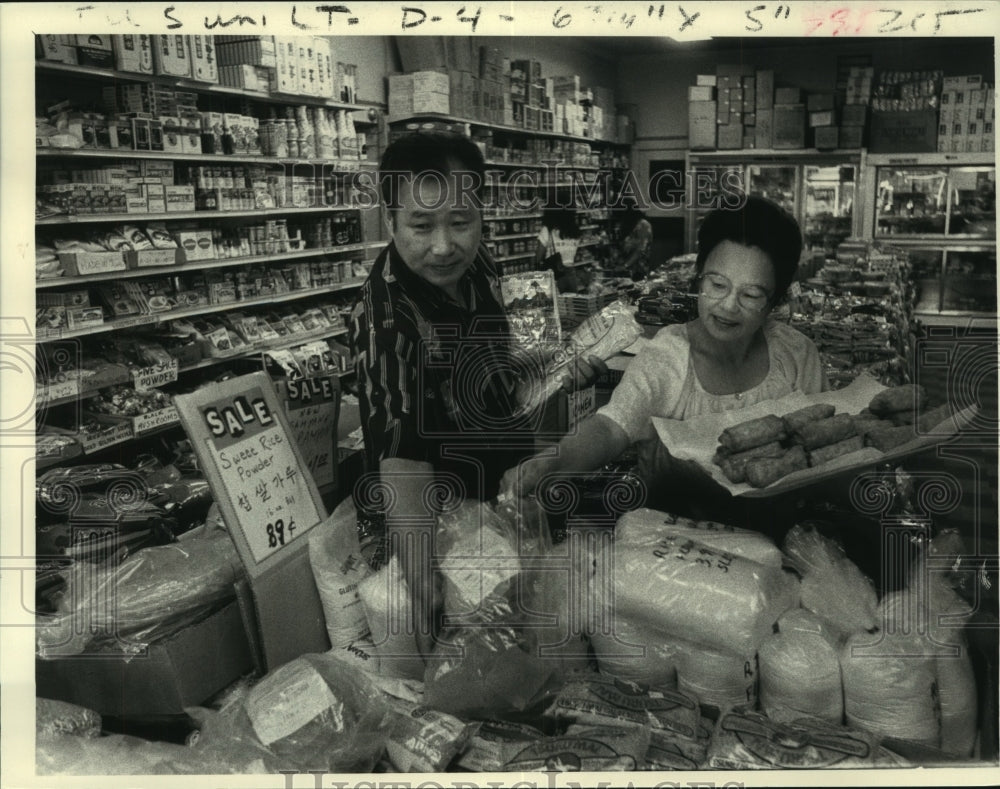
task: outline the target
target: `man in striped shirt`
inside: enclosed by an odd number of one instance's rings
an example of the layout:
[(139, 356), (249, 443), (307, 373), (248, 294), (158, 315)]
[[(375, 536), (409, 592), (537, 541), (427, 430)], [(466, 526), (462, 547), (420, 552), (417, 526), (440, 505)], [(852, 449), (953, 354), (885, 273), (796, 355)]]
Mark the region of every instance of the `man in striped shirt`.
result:
[[(512, 354), (509, 325), (501, 301), (498, 267), (482, 243), (481, 195), (485, 168), (481, 151), (470, 139), (461, 136), (417, 133), (401, 138), (387, 148), (380, 166), (380, 193), (388, 214), (392, 241), (376, 260), (352, 313), (350, 338), (356, 362), (367, 471), (378, 472), (382, 500), (365, 500), (366, 485), (359, 486), (358, 506), (383, 509), (412, 595), (418, 648), (427, 656), (432, 646), (433, 616), (437, 608), (429, 551), (436, 506), (449, 499), (492, 499), (503, 473), (534, 450), (534, 414), (518, 415), (515, 393), (517, 383), (534, 373), (520, 355)], [(576, 382), (592, 380), (604, 367), (598, 359), (576, 364)]]

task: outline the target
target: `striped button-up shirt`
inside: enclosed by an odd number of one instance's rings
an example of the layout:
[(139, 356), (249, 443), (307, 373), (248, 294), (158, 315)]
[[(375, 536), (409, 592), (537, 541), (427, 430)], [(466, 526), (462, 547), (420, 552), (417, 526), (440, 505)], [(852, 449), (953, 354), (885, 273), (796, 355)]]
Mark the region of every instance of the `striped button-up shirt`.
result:
[(514, 389), (519, 376), (516, 359), (511, 355), (510, 328), (501, 302), (498, 267), (481, 244), (474, 262), (459, 283), (468, 306), (462, 306), (408, 268), (391, 242), (376, 260), (355, 304), (350, 323), (350, 341), (355, 354), (361, 417), (368, 470), (377, 470), (382, 459), (397, 458), (428, 462), (435, 468), (438, 480), (452, 486), (464, 498), (491, 499), (496, 493), (501, 474), (530, 452), (532, 440), (531, 426), (515, 416)]

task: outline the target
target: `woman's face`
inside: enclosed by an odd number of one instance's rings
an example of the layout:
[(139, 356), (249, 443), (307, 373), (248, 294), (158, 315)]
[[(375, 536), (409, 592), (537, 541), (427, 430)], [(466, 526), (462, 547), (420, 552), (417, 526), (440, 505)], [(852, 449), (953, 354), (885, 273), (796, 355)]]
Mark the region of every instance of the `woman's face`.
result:
[(698, 315), (703, 326), (712, 337), (723, 342), (749, 341), (763, 325), (771, 311), (775, 284), (774, 268), (768, 255), (756, 247), (750, 247), (726, 240), (717, 245), (706, 259), (699, 288)]

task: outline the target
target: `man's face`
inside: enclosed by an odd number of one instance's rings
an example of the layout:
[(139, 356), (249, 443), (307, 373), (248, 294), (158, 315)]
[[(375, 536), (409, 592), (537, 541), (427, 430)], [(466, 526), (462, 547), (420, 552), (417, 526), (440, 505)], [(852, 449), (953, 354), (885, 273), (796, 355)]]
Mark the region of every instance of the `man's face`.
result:
[(460, 193), (456, 179), (452, 177), (406, 179), (400, 184), (399, 197), (400, 208), (392, 214), (392, 235), (397, 249), (405, 265), (417, 275), (457, 299), (457, 283), (474, 261), (482, 233), (482, 221), (472, 193)]

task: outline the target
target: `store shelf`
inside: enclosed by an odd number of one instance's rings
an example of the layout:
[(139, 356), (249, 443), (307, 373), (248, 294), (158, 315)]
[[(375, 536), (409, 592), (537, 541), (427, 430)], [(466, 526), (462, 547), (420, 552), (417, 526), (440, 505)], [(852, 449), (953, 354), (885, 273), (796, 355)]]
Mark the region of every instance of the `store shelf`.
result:
[(872, 166), (914, 165), (933, 166), (949, 165), (954, 166), (991, 166), (995, 164), (996, 156), (994, 152), (963, 153), (945, 153), (882, 153), (878, 154), (872, 153), (867, 154), (867, 163)]
[(326, 255), (349, 254), (366, 251), (371, 248), (383, 246), (389, 242), (377, 241), (337, 247), (328, 247), (236, 258), (210, 259), (174, 265), (143, 268), (72, 277), (58, 277), (36, 281), (36, 289), (78, 285), (95, 282), (154, 276), (173, 275), (186, 272), (289, 260), (304, 259)]
[(524, 213), (514, 213), (502, 215), (484, 216), (482, 221), (500, 221), (519, 220), (535, 218), (541, 218), (542, 214), (539, 212), (526, 212)]
[(994, 330), (998, 328), (998, 318), (997, 314), (967, 312), (955, 312), (927, 313), (914, 312), (914, 319), (923, 325), (929, 327), (953, 327), (966, 328), (973, 324), (976, 328)]
[(623, 143), (555, 132), (528, 129), (487, 122), (473, 119), (457, 117), (440, 113), (416, 113), (410, 116), (400, 117), (389, 117), (386, 121), (390, 124), (413, 122), (421, 120), (434, 120), (453, 123), (461, 123), (502, 132), (532, 137), (543, 137), (578, 142), (583, 142), (601, 145), (628, 145)]
[(352, 172), (368, 168), (377, 168), (378, 162), (363, 160), (327, 159), (280, 157), (258, 155), (191, 153), (170, 153), (124, 149), (83, 149), (39, 147), (35, 149), (36, 157), (56, 159), (72, 158), (111, 159), (135, 159), (200, 162), (205, 163), (242, 163), (246, 164), (332, 166), (334, 170), (342, 172)]
[(821, 150), (813, 148), (793, 149), (751, 149), (718, 150), (712, 151), (690, 151), (691, 160), (722, 160), (731, 159), (750, 164), (767, 163), (790, 163), (800, 159), (824, 158), (833, 157), (859, 157), (866, 149), (857, 148), (851, 149), (839, 149)]
[(488, 167), (497, 166), (505, 167), (537, 169), (541, 170), (550, 169), (554, 169), (562, 171), (581, 171), (594, 172), (612, 169), (589, 165), (569, 164), (562, 162), (552, 163), (522, 162), (517, 162), (497, 160), (488, 160), (484, 162)]
[[(246, 359), (269, 350), (291, 348), (316, 340), (346, 335), (349, 331), (344, 327), (319, 330), (298, 336), (291, 340), (283, 338), (281, 342), (274, 342), (258, 345), (245, 351), (224, 357), (208, 357), (191, 364), (178, 367), (178, 375), (197, 370), (225, 364), (237, 360)], [(132, 379), (126, 376), (120, 379), (107, 381), (100, 387), (81, 391), (77, 394), (44, 401), (44, 407), (49, 408), (75, 403), (98, 394), (104, 389), (119, 385), (128, 385)], [(354, 369), (338, 373), (339, 377), (344, 378), (354, 374)]]
[(218, 219), (248, 217), (270, 217), (276, 214), (304, 214), (335, 213), (360, 210), (358, 207), (318, 207), (308, 208), (289, 206), (271, 208), (251, 209), (236, 211), (214, 211), (208, 210), (196, 211), (153, 213), (129, 213), (62, 215), (35, 220), (36, 226), (117, 222), (205, 219)]
[(521, 233), (483, 238), (486, 243), (529, 238), (533, 238), (537, 236), (537, 232), (529, 232), (525, 233)]
[(100, 325), (81, 329), (61, 331), (57, 333), (37, 336), (40, 342), (59, 340), (157, 324), (164, 321), (225, 311), (285, 302), (323, 295), (358, 287), (364, 283), (365, 278), (358, 278), (349, 282), (344, 282), (324, 287), (300, 290), (278, 295), (203, 306), (181, 310), (175, 310), (152, 314), (135, 316), (106, 322)]
[(535, 254), (534, 249), (530, 252), (514, 254), (501, 257), (495, 257), (494, 261), (499, 263), (531, 258), (533, 258)]
[(161, 85), (209, 94), (241, 97), (269, 103), (308, 105), (347, 110), (363, 113), (366, 117), (353, 119), (355, 123), (376, 123), (367, 119), (367, 113), (373, 106), (335, 101), (328, 98), (279, 93), (264, 93), (188, 79), (160, 75), (146, 74), (95, 67), (60, 63), (55, 61), (35, 60), (36, 70), (104, 80), (140, 82)]

